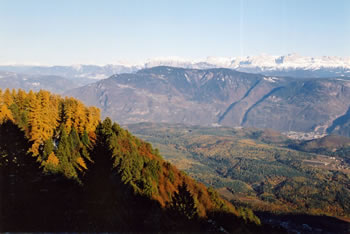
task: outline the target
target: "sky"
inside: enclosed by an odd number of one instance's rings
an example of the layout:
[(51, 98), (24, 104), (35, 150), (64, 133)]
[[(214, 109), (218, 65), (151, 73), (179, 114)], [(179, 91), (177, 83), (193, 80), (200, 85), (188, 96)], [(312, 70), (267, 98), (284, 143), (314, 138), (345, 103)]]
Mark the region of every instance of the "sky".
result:
[(344, 0), (150, 0), (62, 0), (58, 1), (36, 0), (0, 0), (0, 64), (32, 64), (53, 65), (134, 63), (157, 57), (178, 57), (197, 59), (213, 56), (233, 57), (238, 56), (251, 56), (264, 54), (275, 55), (285, 55), (291, 53), (297, 53), (304, 56), (337, 56), (346, 57), (350, 56), (350, 0)]

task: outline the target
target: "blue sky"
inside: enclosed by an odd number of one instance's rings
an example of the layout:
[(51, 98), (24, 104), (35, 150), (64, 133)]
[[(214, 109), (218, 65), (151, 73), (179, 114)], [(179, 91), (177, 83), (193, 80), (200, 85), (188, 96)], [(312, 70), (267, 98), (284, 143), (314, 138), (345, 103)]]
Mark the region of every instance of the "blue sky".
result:
[(10, 63), (23, 64), (76, 64), (80, 63), (97, 64), (114, 63), (118, 61), (142, 61), (148, 58), (175, 56), (189, 58), (204, 58), (208, 56), (241, 56), (265, 54), (282, 55), (293, 53), (310, 56), (350, 56), (350, 0), (206, 0), (123, 0), (101, 0), (97, 1), (81, 0), (62, 0), (58, 1), (36, 0), (0, 0), (0, 64)]

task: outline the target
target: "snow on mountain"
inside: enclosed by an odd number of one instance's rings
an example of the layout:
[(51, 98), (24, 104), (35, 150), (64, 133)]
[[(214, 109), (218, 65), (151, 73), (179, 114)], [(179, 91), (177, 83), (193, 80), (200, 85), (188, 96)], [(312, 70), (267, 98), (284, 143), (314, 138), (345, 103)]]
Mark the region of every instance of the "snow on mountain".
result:
[(194, 60), (175, 57), (156, 58), (148, 60), (143, 67), (145, 68), (149, 68), (157, 66), (167, 66), (198, 69), (223, 68), (228, 68), (243, 72), (254, 73), (260, 73), (265, 75), (280, 76), (307, 77), (324, 77), (345, 76), (349, 76), (350, 70), (350, 57), (323, 56), (319, 57), (301, 56), (297, 54), (287, 54), (289, 55), (278, 56), (266, 55), (239, 57), (208, 57), (204, 59), (194, 59)]
[(127, 73), (132, 73), (144, 68), (150, 68), (158, 66), (166, 66), (197, 69), (224, 68), (228, 68), (251, 73), (261, 73), (266, 75), (279, 76), (283, 75), (290, 76), (298, 76), (305, 77), (309, 76), (316, 77), (343, 76), (349, 76), (350, 72), (350, 57), (323, 56), (319, 57), (301, 56), (297, 54), (290, 54), (281, 56), (266, 55), (237, 57), (209, 57), (202, 59), (191, 59), (179, 57), (161, 57), (149, 59), (142, 63), (129, 63), (108, 64), (103, 66), (93, 65), (81, 65), (83, 64), (68, 66), (18, 66), (0, 65), (0, 70), (4, 71), (19, 72), (27, 74), (44, 75), (55, 75), (70, 78), (104, 79), (109, 77), (114, 74)]
[(147, 68), (157, 66), (169, 66), (189, 68), (201, 68), (201, 64), (206, 64), (206, 69), (208, 66), (215, 67), (219, 67), (237, 69), (237, 70), (251, 68), (259, 68), (262, 70), (272, 70), (295, 69), (309, 69), (332, 68), (341, 68), (350, 69), (350, 57), (344, 57), (326, 56), (318, 57), (311, 57), (301, 56), (297, 54), (287, 54), (289, 55), (281, 56), (261, 55), (257, 56), (235, 57), (207, 57), (206, 59), (198, 60), (193, 60), (173, 57), (165, 58), (158, 58), (152, 59), (146, 62), (144, 67)]
[(345, 57), (325, 56), (319, 57), (301, 56), (297, 54), (287, 54), (289, 55), (278, 56), (264, 55), (240, 57), (208, 57), (204, 59), (189, 59), (178, 57), (163, 57), (150, 59), (142, 65), (139, 65), (139, 68), (149, 68), (159, 66), (167, 66), (198, 69), (223, 68), (228, 68), (250, 73), (261, 73), (267, 75), (306, 77), (321, 77), (344, 76), (348, 76), (350, 72), (350, 57)]

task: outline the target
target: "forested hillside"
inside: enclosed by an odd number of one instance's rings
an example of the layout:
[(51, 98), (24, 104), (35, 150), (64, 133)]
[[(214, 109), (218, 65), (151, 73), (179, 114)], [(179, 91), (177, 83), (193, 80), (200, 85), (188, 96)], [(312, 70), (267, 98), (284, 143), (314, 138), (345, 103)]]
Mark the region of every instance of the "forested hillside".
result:
[(199, 231), (220, 230), (245, 232), (262, 230), (259, 220), (250, 209), (237, 208), (219, 197), (216, 191), (196, 182), (175, 167), (162, 159), (157, 149), (153, 149), (151, 145), (135, 137), (108, 118), (101, 122), (99, 110), (94, 107), (87, 107), (74, 98), (63, 98), (45, 91), (31, 92), (8, 90), (0, 91), (0, 217), (0, 231), (171, 231), (182, 230)]
[[(350, 176), (349, 151), (350, 139), (338, 136), (329, 136), (317, 140), (307, 141), (292, 140), (281, 134), (272, 130), (267, 130), (243, 128), (187, 126), (180, 124), (161, 124), (141, 123), (127, 126), (130, 131), (157, 146), (165, 158), (197, 180), (215, 188), (235, 205), (247, 206), (256, 211), (273, 213), (274, 215), (289, 214), (304, 214), (303, 223), (311, 225), (305, 215), (316, 216), (323, 215), (341, 217), (349, 220), (350, 214)], [(326, 231), (327, 227), (315, 226), (315, 231), (318, 227)], [(327, 224), (336, 223), (332, 221)]]

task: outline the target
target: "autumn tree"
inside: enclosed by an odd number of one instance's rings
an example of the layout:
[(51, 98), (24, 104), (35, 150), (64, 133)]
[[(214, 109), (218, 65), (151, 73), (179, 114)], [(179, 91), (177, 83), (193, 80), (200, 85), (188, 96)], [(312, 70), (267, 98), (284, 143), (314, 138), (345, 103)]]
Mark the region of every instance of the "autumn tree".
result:
[(13, 97), (10, 90), (7, 88), (4, 93), (3, 96), (3, 102), (8, 108), (13, 102)]
[(9, 120), (11, 121), (15, 121), (14, 120), (12, 113), (8, 108), (6, 105), (2, 105), (0, 108), (0, 124), (1, 124)]

